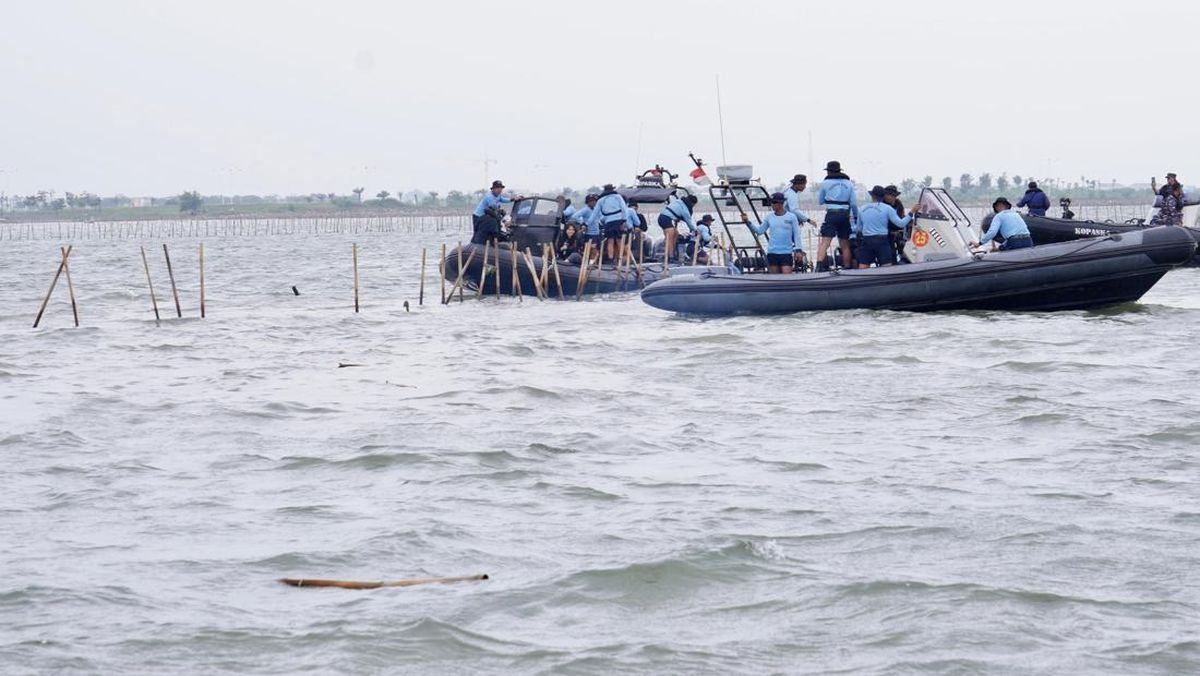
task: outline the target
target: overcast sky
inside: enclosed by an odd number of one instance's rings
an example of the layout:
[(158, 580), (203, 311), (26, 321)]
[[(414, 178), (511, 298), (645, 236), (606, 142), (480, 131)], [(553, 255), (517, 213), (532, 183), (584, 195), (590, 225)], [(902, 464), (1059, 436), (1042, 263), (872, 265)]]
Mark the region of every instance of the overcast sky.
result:
[(720, 78), (727, 160), (754, 165), (756, 174), (773, 183), (838, 158), (853, 178), (867, 184), (966, 172), (1145, 182), (1172, 169), (1190, 186), (1200, 181), (1191, 113), (1200, 109), (1195, 76), (1200, 58), (1200, 3), (1185, 0), (1080, 2), (923, 0), (792, 2), (773, 0), (581, 3), (556, 1), (424, 2), (175, 2), (6, 0), (1, 17), (0, 190), (21, 195), (41, 189), (152, 196), (182, 192), (284, 194), (322, 192), (477, 189), (491, 176), (525, 191), (629, 181), (637, 169), (659, 162), (679, 173), (689, 168), (688, 151), (719, 164), (722, 153), (715, 79)]

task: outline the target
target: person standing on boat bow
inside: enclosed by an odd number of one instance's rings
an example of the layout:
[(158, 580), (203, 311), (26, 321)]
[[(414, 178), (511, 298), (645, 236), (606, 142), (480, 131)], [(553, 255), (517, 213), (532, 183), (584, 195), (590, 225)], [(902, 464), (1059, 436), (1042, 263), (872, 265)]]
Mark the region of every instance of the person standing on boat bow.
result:
[(1029, 215), (1044, 217), (1047, 211), (1050, 207), (1050, 201), (1045, 192), (1040, 189), (1035, 181), (1028, 182), (1028, 188), (1017, 204), (1017, 208), (1027, 207)]
[[(505, 187), (501, 180), (496, 180), (492, 182), (489, 192), (485, 194), (473, 212), (473, 229), (478, 229), (480, 219), (484, 217), (485, 213), (488, 208), (499, 208), (501, 204), (514, 202), (514, 198), (509, 197), (502, 194)], [(520, 201), (524, 197), (518, 196), (516, 200)]]
[(829, 161), (825, 168), (827, 175), (818, 192), (818, 204), (825, 206), (826, 210), (824, 221), (820, 228), (820, 235), (818, 248), (817, 271), (825, 271), (829, 270), (828, 251), (834, 237), (838, 238), (842, 263), (847, 266), (854, 265), (851, 259), (850, 238), (853, 222), (859, 215), (853, 184), (847, 175), (843, 173), (839, 161)]
[(756, 235), (766, 234), (768, 238), (766, 258), (769, 273), (778, 273), (791, 274), (794, 269), (794, 252), (801, 238), (799, 219), (787, 210), (786, 197), (783, 193), (777, 192), (771, 195), (772, 213), (766, 215), (757, 226), (751, 223), (744, 211), (741, 215), (743, 223)]
[(605, 184), (588, 221), (587, 231), (590, 237), (597, 229), (602, 232), (605, 250), (605, 257), (610, 260), (615, 261), (618, 253), (622, 235), (629, 228), (628, 206), (625, 200), (616, 190), (613, 184)]
[(1034, 246), (1029, 229), (1020, 214), (1012, 210), (1012, 205), (1006, 197), (998, 197), (993, 204), (994, 215), (986, 231), (978, 243), (973, 242), (969, 245), (973, 247), (991, 242), (997, 236), (1003, 237), (1004, 243), (1000, 246), (1000, 250), (1007, 250), (1025, 248)]
[(1183, 225), (1183, 218), (1182, 207), (1184, 195), (1182, 185), (1176, 183), (1172, 186), (1163, 186), (1171, 188), (1171, 192), (1161, 199), (1161, 206), (1158, 211), (1150, 220), (1150, 225)]
[[(857, 252), (859, 269), (869, 268), (873, 263), (880, 267), (889, 266), (895, 262), (895, 250), (889, 230), (890, 225), (902, 229), (912, 222), (913, 214), (900, 218), (895, 208), (885, 202), (887, 191), (882, 186), (876, 185), (869, 192), (873, 203), (863, 206), (859, 211), (859, 219), (856, 229), (860, 236)], [(919, 210), (919, 205), (913, 207), (914, 214)]]
[(677, 223), (686, 223), (689, 238), (695, 232), (696, 228), (692, 218), (692, 212), (699, 199), (692, 195), (687, 195), (681, 199), (670, 202), (659, 215), (657, 220), (658, 224), (664, 231), (665, 240), (664, 255), (668, 263), (674, 259), (678, 259), (677, 245), (678, 239)]

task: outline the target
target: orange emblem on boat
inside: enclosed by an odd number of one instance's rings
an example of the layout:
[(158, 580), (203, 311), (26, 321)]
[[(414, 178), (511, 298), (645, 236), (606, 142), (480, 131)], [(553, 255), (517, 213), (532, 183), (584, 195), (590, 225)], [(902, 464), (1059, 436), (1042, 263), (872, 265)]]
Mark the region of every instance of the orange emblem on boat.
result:
[(917, 230), (913, 233), (912, 240), (915, 246), (919, 248), (926, 246), (929, 240), (929, 236), (928, 233), (922, 230)]

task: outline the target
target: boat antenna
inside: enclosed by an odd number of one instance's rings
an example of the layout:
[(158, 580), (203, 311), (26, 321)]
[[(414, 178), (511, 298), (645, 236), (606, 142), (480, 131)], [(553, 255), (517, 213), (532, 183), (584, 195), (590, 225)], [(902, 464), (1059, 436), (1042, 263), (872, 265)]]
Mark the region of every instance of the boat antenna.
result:
[(716, 89), (718, 109), (718, 114), (720, 135), (722, 151), (722, 163), (726, 165), (728, 164), (726, 156), (724, 131), (723, 130), (723, 117), (719, 79), (719, 74), (715, 76), (716, 82)]
[(635, 156), (635, 161), (634, 176), (636, 177), (640, 175), (640, 154), (642, 146), (642, 143), (644, 120), (639, 123), (639, 128), (637, 140), (637, 148)]

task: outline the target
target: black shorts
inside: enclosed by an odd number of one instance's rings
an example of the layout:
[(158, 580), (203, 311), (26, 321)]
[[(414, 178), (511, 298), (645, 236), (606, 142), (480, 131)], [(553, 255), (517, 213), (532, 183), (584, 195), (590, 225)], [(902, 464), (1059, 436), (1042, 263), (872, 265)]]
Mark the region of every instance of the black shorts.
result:
[(585, 234), (583, 238), (585, 243), (591, 241), (593, 245), (598, 246), (602, 243), (603, 240), (602, 235), (598, 234), (594, 235), (587, 235)]
[(658, 225), (665, 231), (675, 228), (674, 220), (667, 214), (663, 213), (658, 215), (657, 221)]
[(1032, 238), (1028, 235), (1016, 235), (1008, 238), (1000, 247), (1001, 250), (1010, 250), (1024, 248), (1028, 248), (1034, 246)]
[(840, 240), (844, 241), (849, 239), (851, 232), (851, 224), (850, 213), (848, 209), (834, 209), (826, 211), (823, 223), (820, 229), (820, 236), (828, 238), (836, 237)]
[(614, 221), (603, 224), (603, 234), (606, 239), (620, 239), (622, 235), (622, 231), (626, 223), (622, 221)]
[(793, 267), (795, 263), (794, 260), (794, 254), (784, 254), (766, 253), (766, 261), (768, 266)]
[(865, 265), (874, 263), (880, 266), (894, 264), (895, 251), (889, 236), (885, 235), (861, 237), (856, 251), (858, 263)]

